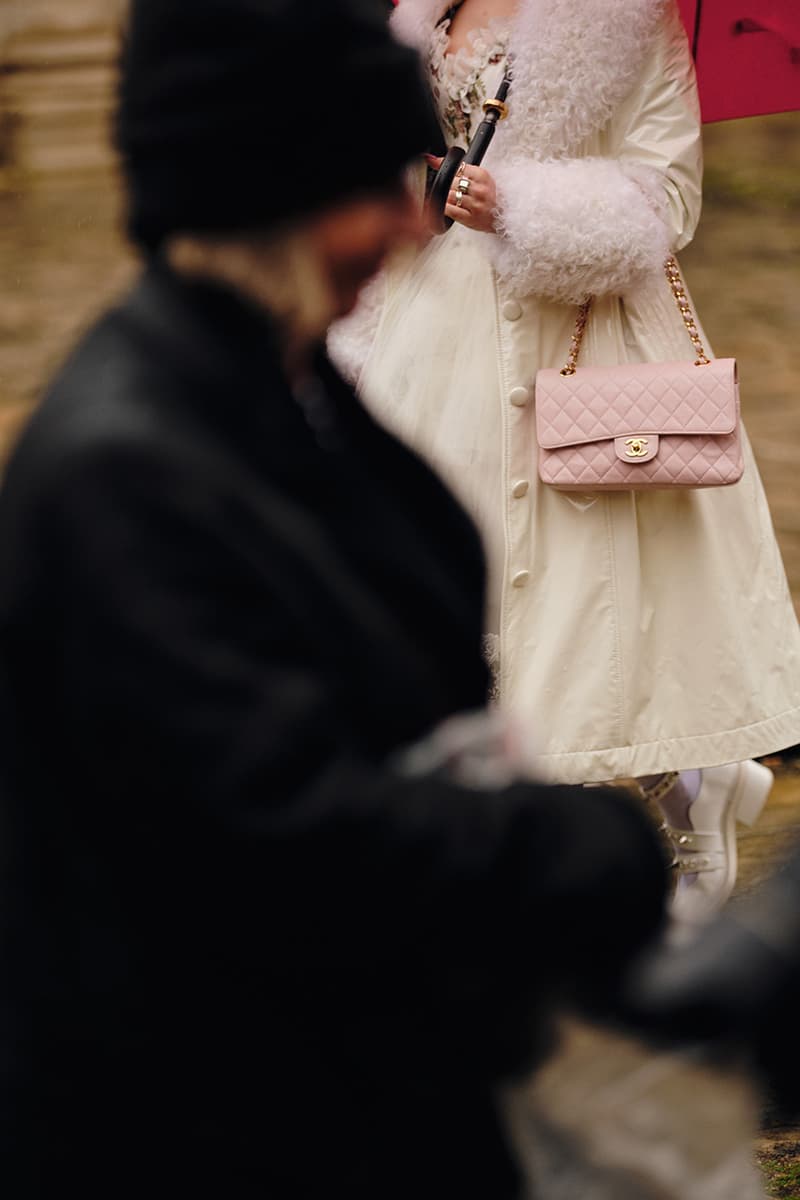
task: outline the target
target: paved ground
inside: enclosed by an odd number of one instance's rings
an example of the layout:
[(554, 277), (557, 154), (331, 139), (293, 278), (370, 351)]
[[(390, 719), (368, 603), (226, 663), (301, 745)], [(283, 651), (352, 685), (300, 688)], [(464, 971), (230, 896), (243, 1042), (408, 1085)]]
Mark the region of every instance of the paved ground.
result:
[[(716, 354), (734, 354), (740, 361), (743, 408), (769, 499), (795, 602), (800, 600), (800, 489), (797, 464), (800, 447), (800, 116), (791, 114), (758, 121), (733, 123), (707, 129), (706, 213), (693, 248), (681, 257)], [(741, 832), (738, 892), (752, 890), (800, 838), (800, 754), (789, 754), (770, 764), (776, 771), (776, 785), (757, 827)], [(768, 1194), (785, 1200), (800, 1200), (800, 1129), (783, 1126), (781, 1115), (767, 1109), (759, 1156), (766, 1170)]]
[(754, 828), (740, 830), (739, 844), (740, 864), (737, 892), (748, 892), (764, 879), (792, 845), (800, 842), (800, 759), (790, 758), (777, 762), (764, 760), (776, 770), (776, 783), (764, 812)]
[(800, 185), (800, 113), (708, 127), (706, 134), (707, 169), (705, 214), (693, 246), (681, 256), (703, 322), (718, 356), (733, 355), (739, 360), (743, 410), (766, 487), (795, 599), (800, 598), (800, 513), (797, 463), (800, 452)]

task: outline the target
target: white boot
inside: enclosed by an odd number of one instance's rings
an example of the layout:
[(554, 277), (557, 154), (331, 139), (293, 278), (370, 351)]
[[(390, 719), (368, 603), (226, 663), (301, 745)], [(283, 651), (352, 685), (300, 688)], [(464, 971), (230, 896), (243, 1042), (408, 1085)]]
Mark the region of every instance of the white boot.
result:
[(721, 909), (733, 891), (737, 874), (736, 821), (752, 826), (758, 818), (765, 804), (773, 783), (773, 773), (761, 764), (749, 760), (703, 770), (699, 792), (689, 808), (689, 829), (679, 829), (666, 824), (665, 829), (674, 848), (678, 882), (671, 908), (676, 922), (692, 925), (702, 923)]

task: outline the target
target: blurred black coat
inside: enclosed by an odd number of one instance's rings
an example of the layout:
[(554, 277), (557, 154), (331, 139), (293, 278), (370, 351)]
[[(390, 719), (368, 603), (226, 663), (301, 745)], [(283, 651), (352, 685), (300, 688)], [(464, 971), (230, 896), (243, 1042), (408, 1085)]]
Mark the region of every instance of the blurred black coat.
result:
[(221, 289), (184, 283), (154, 267), (129, 299), (89, 334), (30, 425), (9, 468), (0, 503), (0, 762), (3, 814), (3, 1187), (8, 1197), (103, 1196), (309, 1197), (336, 1191), (351, 1197), (501, 1198), (515, 1194), (516, 1176), (493, 1109), (491, 1084), (526, 1058), (537, 1006), (553, 987), (609, 969), (658, 921), (663, 884), (658, 851), (643, 819), (613, 793), (523, 786), (488, 795), (439, 780), (407, 781), (390, 771), (386, 758), (452, 713), (482, 705), (487, 681), (480, 653), (483, 565), (476, 534), (464, 514), (423, 464), (375, 425), (324, 359), (318, 363), (319, 393), (292, 398), (268, 324), (253, 308)]

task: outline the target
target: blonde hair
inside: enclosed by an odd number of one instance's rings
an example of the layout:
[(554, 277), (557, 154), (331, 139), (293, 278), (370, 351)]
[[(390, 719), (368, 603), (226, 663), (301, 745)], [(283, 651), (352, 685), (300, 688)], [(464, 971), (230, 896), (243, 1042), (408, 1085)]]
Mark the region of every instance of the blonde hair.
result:
[(301, 229), (277, 232), (266, 236), (226, 236), (180, 235), (169, 240), (166, 249), (168, 261), (178, 273), (189, 277), (213, 279), (228, 285), (251, 299), (272, 316), (295, 349), (316, 342), (324, 336), (336, 312), (334, 297), (318, 254), (308, 233)]

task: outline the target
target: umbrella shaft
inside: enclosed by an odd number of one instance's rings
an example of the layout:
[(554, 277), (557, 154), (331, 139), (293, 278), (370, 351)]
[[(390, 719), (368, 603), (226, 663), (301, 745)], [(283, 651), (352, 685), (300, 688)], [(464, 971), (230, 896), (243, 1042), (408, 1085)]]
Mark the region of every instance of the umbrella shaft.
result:
[[(477, 130), (471, 141), (464, 160), (466, 164), (475, 165), (480, 165), (490, 145), (495, 133), (497, 124), (501, 117), (501, 112), (506, 112), (505, 108), (492, 108), (487, 104), (485, 118)], [(510, 64), (496, 93), (495, 101), (504, 107), (512, 80)]]
[(465, 163), (472, 165), (480, 165), (492, 141), (496, 128), (497, 119), (495, 115), (493, 119), (487, 118), (481, 123), (472, 140), (465, 158)]

